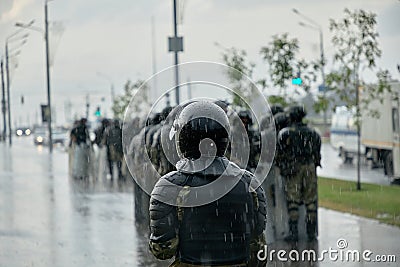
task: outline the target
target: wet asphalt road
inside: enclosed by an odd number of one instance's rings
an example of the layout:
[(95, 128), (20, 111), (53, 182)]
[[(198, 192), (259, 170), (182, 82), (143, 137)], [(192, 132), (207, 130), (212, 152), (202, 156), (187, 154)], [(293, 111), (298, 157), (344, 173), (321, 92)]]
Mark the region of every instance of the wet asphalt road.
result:
[[(353, 181), (357, 182), (357, 175), (356, 168), (357, 164), (355, 159), (352, 164), (344, 164), (341, 158), (338, 156), (339, 152), (333, 149), (329, 143), (323, 143), (321, 150), (321, 162), (322, 168), (317, 168), (318, 175), (330, 178), (336, 178), (344, 180)], [(371, 169), (370, 164), (364, 160), (361, 160), (361, 178), (361, 182), (377, 184), (384, 185), (390, 185), (391, 181), (388, 176), (385, 176), (383, 168)]]
[[(63, 149), (55, 149), (53, 155), (49, 156), (47, 148), (35, 147), (30, 138), (15, 139), (12, 149), (2, 143), (0, 145), (0, 267), (17, 266), (97, 266), (169, 266), (166, 262), (157, 261), (149, 253), (147, 247), (147, 226), (137, 226), (134, 219), (133, 182), (129, 180), (120, 182), (107, 179), (104, 174), (86, 181), (70, 178), (68, 174), (68, 155)], [(298, 249), (312, 248), (318, 251), (331, 247), (338, 248), (336, 243), (339, 238), (346, 238), (350, 249), (369, 249), (376, 254), (395, 254), (400, 262), (400, 250), (398, 244), (400, 237), (400, 229), (380, 224), (378, 222), (332, 211), (319, 209), (320, 238), (317, 244), (300, 243)], [(363, 263), (346, 263), (326, 260), (317, 266), (366, 266)], [(276, 261), (268, 264), (268, 266), (308, 266), (313, 265), (305, 262), (299, 264)], [(280, 248), (288, 250), (292, 248), (290, 244), (276, 242), (269, 245), (269, 249)], [(399, 266), (395, 262), (381, 266)], [(378, 266), (372, 263), (367, 266)]]

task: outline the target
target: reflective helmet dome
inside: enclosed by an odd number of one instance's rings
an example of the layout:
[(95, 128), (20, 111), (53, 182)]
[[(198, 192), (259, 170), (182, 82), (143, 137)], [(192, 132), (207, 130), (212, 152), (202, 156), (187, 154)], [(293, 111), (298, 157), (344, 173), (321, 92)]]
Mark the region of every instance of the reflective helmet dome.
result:
[(287, 112), (289, 116), (290, 122), (301, 122), (302, 120), (306, 115), (307, 114), (305, 109), (304, 106), (300, 105), (295, 105), (297, 106), (292, 106), (288, 108)]
[(224, 155), (229, 142), (229, 134), (230, 130), (228, 118), (223, 109), (213, 103), (205, 101), (198, 101), (185, 106), (178, 116), (174, 125), (176, 132), (176, 137), (177, 149), (180, 156), (184, 158), (197, 159), (203, 156), (222, 156)]

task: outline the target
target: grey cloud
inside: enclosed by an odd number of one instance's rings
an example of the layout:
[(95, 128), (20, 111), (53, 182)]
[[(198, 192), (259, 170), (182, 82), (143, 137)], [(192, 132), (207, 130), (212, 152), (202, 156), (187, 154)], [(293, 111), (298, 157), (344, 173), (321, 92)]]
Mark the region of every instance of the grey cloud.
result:
[(400, 1), (399, 3), (395, 3), (392, 5), (383, 10), (382, 12), (378, 14), (378, 30), (381, 36), (383, 37), (396, 36), (400, 35), (400, 27), (399, 29), (400, 21)]
[(3, 15), (11, 10), (11, 9), (13, 5), (13, 0), (1, 0), (0, 3), (0, 19), (2, 19)]

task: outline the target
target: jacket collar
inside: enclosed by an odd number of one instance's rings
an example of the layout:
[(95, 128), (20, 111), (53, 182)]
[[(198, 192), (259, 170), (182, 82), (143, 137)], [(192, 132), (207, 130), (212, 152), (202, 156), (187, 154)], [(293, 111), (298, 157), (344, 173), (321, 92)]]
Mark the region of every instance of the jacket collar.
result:
[(242, 169), (238, 166), (224, 157), (218, 157), (214, 158), (207, 158), (195, 160), (186, 159), (182, 159), (176, 163), (176, 169), (180, 172), (188, 174), (197, 174), (206, 176), (217, 177), (221, 176), (223, 174), (227, 176), (241, 176), (245, 170)]

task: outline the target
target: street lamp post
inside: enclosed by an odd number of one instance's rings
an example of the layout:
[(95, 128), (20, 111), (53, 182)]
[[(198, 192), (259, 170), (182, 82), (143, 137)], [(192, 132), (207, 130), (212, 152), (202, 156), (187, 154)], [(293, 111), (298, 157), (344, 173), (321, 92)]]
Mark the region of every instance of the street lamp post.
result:
[(46, 55), (46, 69), (47, 89), (47, 97), (49, 113), (48, 120), (49, 143), (49, 152), (52, 153), (53, 144), (52, 139), (52, 117), (51, 113), (52, 113), (51, 109), (51, 105), (50, 84), (50, 72), (49, 51), (49, 43), (48, 22), (48, 1), (45, 1), (45, 35)]
[[(7, 93), (7, 103), (8, 119), (9, 139), (9, 143), (10, 147), (12, 144), (12, 140), (11, 119), (11, 112), (10, 93), (10, 88), (11, 84), (10, 80), (10, 76), (9, 71), (10, 73), (9, 64), (9, 42), (12, 41), (17, 41), (22, 39), (15, 39), (15, 37), (19, 37), (17, 35), (22, 31), (20, 30), (15, 32), (6, 38), (5, 45), (5, 61), (6, 77), (7, 83), (6, 87)], [(23, 39), (27, 38), (28, 34), (21, 37)], [(22, 46), (24, 44), (26, 40), (21, 43)], [(18, 51), (16, 54), (20, 53)]]
[[(299, 25), (308, 28), (319, 31), (320, 54), (321, 66), (321, 72), (322, 84), (323, 94), (324, 100), (326, 97), (325, 76), (324, 66), (325, 66), (324, 46), (323, 43), (323, 34), (322, 27), (317, 23), (313, 20), (301, 13), (296, 9), (292, 9), (293, 12), (311, 24), (306, 24), (302, 22), (299, 23)], [(327, 111), (328, 110), (324, 109), (323, 119), (324, 123), (324, 134), (326, 133), (327, 121)]]
[[(178, 36), (177, 17), (177, 5), (176, 0), (173, 0), (173, 17), (174, 35), (173, 37), (169, 37), (169, 52), (174, 52), (174, 56), (175, 78), (175, 97), (176, 105), (179, 105), (180, 101), (179, 79), (179, 60), (178, 53), (183, 51), (183, 38)], [(166, 95), (167, 99), (167, 106), (169, 106), (169, 94)]]
[(8, 116), (8, 120), (9, 138), (9, 144), (11, 147), (12, 143), (12, 139), (11, 122), (11, 114), (10, 95), (10, 79), (9, 70), (8, 45), (8, 38), (6, 41), (6, 46), (5, 50), (6, 56), (6, 66), (7, 92), (7, 102)]
[(6, 131), (7, 127), (6, 118), (6, 111), (5, 94), (5, 88), (4, 77), (4, 73), (3, 58), (2, 58), (0, 63), (1, 65), (0, 71), (1, 71), (2, 89), (2, 102), (1, 106), (3, 117), (3, 136), (2, 138), (4, 142), (6, 139)]
[[(52, 0), (46, 0), (45, 3), (44, 9), (45, 17), (45, 26), (44, 33), (46, 53), (46, 71), (47, 93), (47, 98), (48, 118), (47, 116), (48, 127), (49, 151), (51, 154), (53, 149), (52, 134), (52, 122), (51, 99), (50, 72), (49, 43), (48, 20), (48, 2)], [(30, 23), (26, 24), (20, 23), (16, 23), (15, 26), (32, 30), (37, 31), (43, 34), (43, 30), (41, 28), (33, 27), (32, 26), (33, 22), (34, 23), (33, 19)]]
[[(178, 55), (179, 51), (177, 48), (174, 52), (175, 74), (175, 81), (176, 89), (175, 87), (176, 93), (175, 91), (176, 101), (176, 105), (179, 105), (180, 101), (179, 79), (179, 68), (178, 63), (179, 65), (179, 60)], [(176, 0), (173, 1), (174, 17), (174, 37), (176, 41), (178, 37), (177, 30), (177, 9), (176, 4), (177, 6)]]

